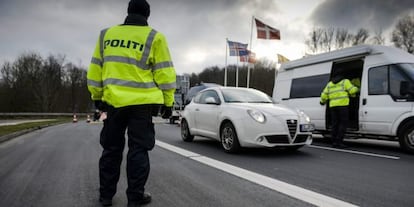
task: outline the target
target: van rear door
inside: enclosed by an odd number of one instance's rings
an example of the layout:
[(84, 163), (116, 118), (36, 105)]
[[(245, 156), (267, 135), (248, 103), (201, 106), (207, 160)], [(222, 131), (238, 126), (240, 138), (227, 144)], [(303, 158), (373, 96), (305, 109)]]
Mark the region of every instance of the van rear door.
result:
[(291, 107), (303, 110), (311, 119), (317, 130), (325, 130), (325, 114), (326, 106), (322, 106), (319, 104), (320, 100), (320, 95), (329, 80), (331, 67), (332, 67), (332, 62), (326, 62), (312, 65), (308, 65), (300, 68), (284, 71), (278, 75), (273, 93), (273, 96), (276, 101)]

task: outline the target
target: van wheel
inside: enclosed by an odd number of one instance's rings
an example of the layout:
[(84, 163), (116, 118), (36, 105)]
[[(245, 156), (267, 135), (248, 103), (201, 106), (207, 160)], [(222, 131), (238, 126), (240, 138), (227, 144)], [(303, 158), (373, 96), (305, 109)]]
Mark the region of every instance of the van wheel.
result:
[(183, 141), (188, 142), (192, 142), (194, 138), (194, 137), (195, 136), (191, 135), (187, 121), (184, 119), (182, 119), (181, 124), (181, 136)]
[(238, 152), (241, 149), (236, 131), (232, 123), (228, 122), (222, 126), (220, 136), (221, 140), (221, 144), (225, 152), (232, 153)]
[(399, 139), (400, 147), (406, 151), (414, 154), (414, 123), (409, 123), (404, 127), (402, 132), (399, 137)]

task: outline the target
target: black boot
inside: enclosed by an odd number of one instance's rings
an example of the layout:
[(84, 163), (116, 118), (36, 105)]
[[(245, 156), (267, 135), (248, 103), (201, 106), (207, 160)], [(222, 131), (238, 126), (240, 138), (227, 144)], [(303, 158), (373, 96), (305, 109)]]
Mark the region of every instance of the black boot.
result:
[(150, 193), (144, 193), (141, 201), (135, 202), (128, 202), (128, 207), (141, 207), (139, 206), (144, 205), (150, 203), (152, 199), (152, 197)]
[(102, 206), (112, 206), (112, 199), (100, 198), (99, 197), (99, 202), (100, 202)]

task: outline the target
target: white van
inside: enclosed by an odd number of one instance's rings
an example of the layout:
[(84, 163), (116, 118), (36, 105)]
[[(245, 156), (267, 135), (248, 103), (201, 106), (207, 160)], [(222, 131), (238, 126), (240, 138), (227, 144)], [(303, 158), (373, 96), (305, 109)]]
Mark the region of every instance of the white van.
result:
[(393, 47), (368, 45), (361, 45), (307, 57), (282, 64), (276, 78), (272, 97), (278, 102), (301, 109), (309, 116), (315, 125), (315, 130), (328, 138), (330, 126), (330, 119), (328, 107), (319, 105), (321, 92), (330, 79), (332, 75), (341, 74), (349, 79), (360, 78), (360, 92), (359, 96), (350, 100), (350, 106), (349, 125), (347, 131), (347, 138), (356, 138), (361, 137), (394, 140), (399, 140), (400, 146), (408, 152), (414, 153), (414, 55)]

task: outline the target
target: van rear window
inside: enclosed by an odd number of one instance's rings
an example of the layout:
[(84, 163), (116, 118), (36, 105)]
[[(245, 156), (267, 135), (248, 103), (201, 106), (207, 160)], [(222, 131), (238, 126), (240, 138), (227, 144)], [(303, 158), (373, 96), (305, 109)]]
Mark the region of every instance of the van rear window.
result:
[(299, 98), (316, 97), (320, 97), (320, 95), (322, 91), (328, 82), (329, 80), (329, 74), (322, 74), (324, 75), (319, 75), (301, 78), (293, 79), (292, 80), (291, 88), (290, 93), (290, 98)]

